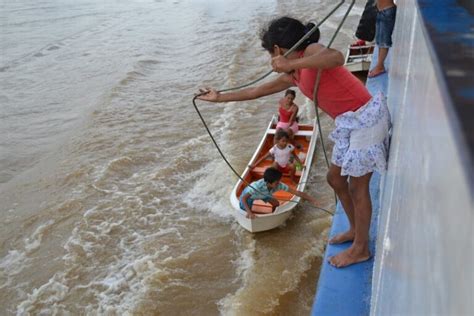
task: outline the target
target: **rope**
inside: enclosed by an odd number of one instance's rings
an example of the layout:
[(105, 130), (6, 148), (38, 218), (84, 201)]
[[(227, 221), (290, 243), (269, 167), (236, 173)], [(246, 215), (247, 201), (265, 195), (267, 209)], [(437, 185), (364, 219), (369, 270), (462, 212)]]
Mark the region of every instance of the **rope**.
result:
[[(318, 128), (321, 142), (326, 163), (328, 170), (329, 168), (329, 162), (326, 149), (324, 142), (322, 131), (320, 123), (320, 118), (318, 108), (319, 108), (317, 96), (317, 93), (319, 89), (319, 85), (322, 73), (322, 69), (319, 69), (317, 75), (313, 91), (313, 100), (315, 108), (316, 115)], [(346, 12), (329, 42), (326, 48), (330, 48), (330, 47), (335, 39), (347, 17), (353, 6), (356, 0), (353, 0), (349, 6)], [(337, 196), (334, 190), (334, 196), (335, 202), (337, 205)]]
[[(311, 36), (318, 28), (321, 25), (347, 0), (341, 0), (339, 4), (332, 10), (316, 25), (309, 31), (292, 47), (282, 56), (286, 57), (294, 51), (301, 44)], [(230, 88), (226, 88), (218, 91), (219, 93), (237, 90), (250, 86), (262, 80), (271, 74), (274, 70), (271, 70), (266, 73), (260, 77), (248, 83), (238, 86)], [(350, 9), (355, 1), (355, 0), (352, 0), (352, 4)], [(338, 31), (340, 27), (336, 30)]]
[[(192, 100), (193, 105), (201, 120), (206, 130), (219, 153), (232, 172), (245, 184), (261, 194), (269, 197), (273, 197), (265, 193), (259, 191), (241, 177), (239, 173), (234, 168), (227, 159), (214, 138), (205, 121), (200, 111), (195, 102), (196, 98), (208, 92), (196, 94)], [(313, 100), (315, 106), (317, 122), (319, 132), (325, 158), (327, 165), (329, 169), (329, 163), (323, 139), (318, 108), (318, 102), (316, 97), (319, 86), (319, 83), (321, 75), (321, 71), (319, 69), (314, 87)], [(293, 52), (296, 48), (313, 34), (318, 28), (321, 25), (346, 1), (343, 0), (332, 10), (316, 25), (308, 32), (292, 47), (283, 55), (286, 57)], [(219, 93), (241, 89), (252, 85), (262, 80), (271, 74), (274, 70), (270, 70), (265, 74), (258, 78), (248, 83), (235, 87), (223, 89), (216, 91)], [(330, 48), (335, 38), (339, 32), (354, 4), (356, 0), (352, 0), (350, 5), (343, 18), (338, 26), (327, 47)], [(331, 215), (335, 214), (327, 209), (311, 205), (309, 206), (323, 211)], [(291, 202), (299, 204), (300, 203), (292, 200), (280, 200), (283, 201)], [(334, 192), (336, 201), (337, 202), (336, 194)]]

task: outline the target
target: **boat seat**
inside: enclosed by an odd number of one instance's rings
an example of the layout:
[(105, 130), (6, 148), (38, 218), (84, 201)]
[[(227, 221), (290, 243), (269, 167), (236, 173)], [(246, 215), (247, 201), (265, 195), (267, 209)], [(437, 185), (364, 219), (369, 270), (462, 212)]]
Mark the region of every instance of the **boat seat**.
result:
[(275, 193), (274, 192), (273, 196), (280, 201), (280, 204), (286, 203), (289, 199), (290, 201), (293, 196), (294, 195), (290, 193), (285, 191), (279, 191)]
[[(308, 149), (304, 148), (308, 146), (304, 145), (302, 146), (304, 150), (299, 149), (295, 149), (295, 154), (300, 155), (298, 154), (303, 153), (304, 155), (304, 157), (300, 158), (302, 164), (306, 164), (305, 163), (307, 156), (307, 150)], [(262, 162), (258, 165), (264, 164), (264, 166), (263, 166), (265, 169), (271, 166), (273, 162), (273, 159), (269, 158), (267, 158)], [(259, 158), (258, 156), (257, 159)]]
[[(297, 136), (311, 136), (313, 135), (313, 131), (311, 130), (300, 130), (294, 135)], [(276, 133), (276, 129), (269, 129), (268, 132), (268, 134), (274, 134)]]
[(272, 205), (269, 203), (265, 203), (264, 201), (260, 200), (255, 200), (252, 207), (252, 212), (259, 214), (271, 214), (272, 212)]
[[(250, 170), (255, 173), (263, 176), (264, 172), (270, 165), (269, 166), (257, 167), (255, 167), (254, 169)], [(295, 172), (295, 176), (299, 177), (300, 175), (301, 177), (301, 171), (297, 170)], [(283, 176), (289, 176), (289, 173), (284, 173)]]
[[(267, 203), (262, 200), (255, 200), (252, 207), (252, 212), (259, 214), (271, 214), (272, 212), (272, 205), (269, 203)], [(291, 193), (284, 191), (279, 191), (275, 193), (274, 193), (273, 197), (280, 201), (280, 205), (282, 205), (287, 204), (289, 199), (290, 201), (293, 196)]]
[(302, 130), (298, 131), (295, 135), (296, 136), (311, 136), (313, 135), (313, 131), (311, 130)]

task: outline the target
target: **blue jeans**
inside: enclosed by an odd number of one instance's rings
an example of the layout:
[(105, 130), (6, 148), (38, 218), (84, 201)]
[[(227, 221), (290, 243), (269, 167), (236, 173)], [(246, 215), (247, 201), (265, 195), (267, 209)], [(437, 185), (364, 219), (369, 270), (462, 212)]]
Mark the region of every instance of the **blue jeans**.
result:
[(376, 19), (376, 44), (381, 48), (388, 48), (392, 46), (392, 33), (394, 28), (396, 15), (396, 6), (394, 6), (389, 8), (378, 11)]

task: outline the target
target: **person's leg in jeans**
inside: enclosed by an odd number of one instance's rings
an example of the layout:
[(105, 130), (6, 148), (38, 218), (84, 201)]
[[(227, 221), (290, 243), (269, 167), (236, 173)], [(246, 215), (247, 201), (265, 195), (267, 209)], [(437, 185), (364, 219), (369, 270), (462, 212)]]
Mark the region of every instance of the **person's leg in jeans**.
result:
[(386, 58), (388, 54), (389, 49), (392, 45), (392, 34), (395, 22), (396, 10), (396, 6), (394, 6), (389, 8), (379, 11), (377, 15), (376, 30), (376, 43), (379, 47), (379, 51), (377, 63), (375, 67), (369, 72), (368, 77), (373, 77), (377, 76), (386, 72), (384, 64)]

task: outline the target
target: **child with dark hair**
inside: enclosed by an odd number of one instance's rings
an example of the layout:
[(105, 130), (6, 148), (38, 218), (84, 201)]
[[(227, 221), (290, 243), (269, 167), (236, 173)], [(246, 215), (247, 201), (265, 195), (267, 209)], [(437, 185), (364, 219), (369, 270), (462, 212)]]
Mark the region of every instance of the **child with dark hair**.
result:
[(248, 213), (245, 217), (252, 219), (256, 217), (252, 211), (252, 207), (255, 200), (261, 200), (272, 205), (272, 213), (280, 205), (278, 200), (272, 196), (278, 191), (286, 191), (309, 201), (317, 207), (317, 203), (314, 198), (303, 192), (296, 190), (281, 182), (282, 173), (276, 169), (271, 167), (266, 169), (262, 179), (253, 182), (244, 189), (240, 197), (240, 208)]
[(289, 143), (289, 134), (285, 131), (279, 128), (275, 135), (275, 145), (268, 151), (267, 155), (263, 156), (254, 163), (253, 165), (249, 166), (252, 169), (261, 162), (266, 159), (272, 157), (274, 161), (272, 166), (278, 170), (283, 173), (289, 173), (291, 181), (295, 184), (294, 176), (296, 169), (295, 164), (291, 162), (291, 158), (294, 158), (298, 163), (303, 164), (302, 163), (298, 156), (294, 152), (295, 147)]
[(342, 53), (319, 44), (319, 32), (315, 32), (294, 51), (284, 57), (283, 55), (311, 29), (311, 25), (306, 25), (295, 19), (288, 17), (281, 17), (270, 22), (261, 34), (262, 45), (271, 55), (271, 64), (274, 71), (282, 74), (271, 81), (255, 86), (228, 93), (219, 93), (213, 89), (201, 89), (199, 99), (212, 102), (224, 102), (250, 100), (280, 92), (297, 85), (304, 95), (312, 100), (317, 74), (322, 71), (317, 96), (319, 107), (335, 120), (335, 128), (330, 137), (334, 142), (331, 164), (327, 176), (328, 182), (335, 191), (347, 215), (350, 225), (348, 231), (333, 237), (329, 242), (333, 244), (347, 242), (353, 242), (349, 248), (329, 259), (331, 264), (337, 267), (342, 267), (368, 260), (371, 256), (369, 249), (369, 230), (372, 210), (369, 187), (369, 183), (374, 170), (384, 174), (387, 165), (388, 145), (388, 133), (390, 126), (390, 117), (385, 98), (381, 92), (372, 97), (365, 85), (344, 67), (344, 57)]
[(296, 120), (298, 112), (298, 106), (293, 102), (296, 96), (295, 90), (288, 89), (285, 93), (285, 97), (280, 100), (279, 105), (279, 121), (276, 126), (277, 130), (281, 129), (287, 132), (289, 136), (290, 141), (293, 141), (295, 135), (298, 131), (298, 123)]

